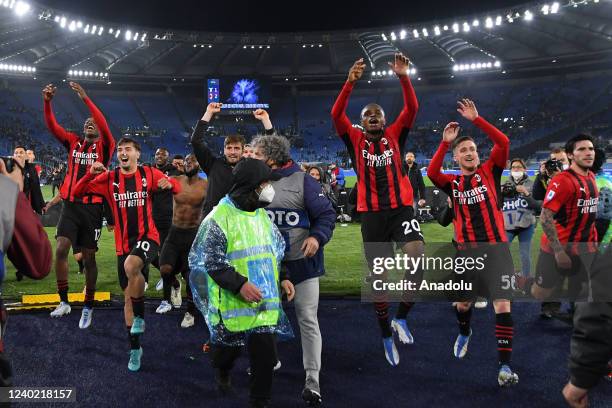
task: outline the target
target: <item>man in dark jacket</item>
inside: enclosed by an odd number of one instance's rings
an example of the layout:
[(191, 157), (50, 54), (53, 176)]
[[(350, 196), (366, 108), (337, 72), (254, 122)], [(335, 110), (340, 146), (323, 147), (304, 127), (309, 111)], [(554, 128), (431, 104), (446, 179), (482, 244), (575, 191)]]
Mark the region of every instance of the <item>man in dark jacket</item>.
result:
[[(204, 218), (212, 209), (229, 191), (233, 183), (232, 172), (234, 167), (242, 157), (245, 141), (243, 137), (239, 135), (226, 136), (224, 143), (224, 152), (223, 157), (218, 157), (210, 150), (205, 141), (205, 133), (213, 116), (221, 111), (222, 103), (210, 103), (207, 107), (206, 111), (203, 116), (196, 125), (191, 138), (191, 142), (195, 156), (202, 169), (207, 175), (208, 185), (206, 200), (203, 209)], [(255, 118), (261, 121), (264, 126), (266, 134), (273, 134), (274, 130), (268, 114), (265, 110), (259, 109), (253, 112)]]
[(594, 387), (603, 376), (608, 373), (608, 363), (612, 357), (612, 302), (607, 302), (577, 303), (574, 318), (574, 328), (571, 343), (571, 350), (569, 366), (571, 379), (563, 390), (563, 394), (570, 407), (588, 407), (588, 390)]
[(413, 192), (415, 213), (417, 208), (425, 205), (426, 203), (425, 196), (426, 198), (426, 191), (424, 181), (420, 170), (415, 160), (415, 154), (412, 152), (407, 152), (405, 156), (404, 168), (411, 184)]
[(254, 158), (264, 161), (280, 179), (271, 183), (275, 192), (273, 200), (266, 208), (269, 216), (281, 232), (287, 243), (282, 264), (295, 288), (295, 309), (300, 330), (303, 355), (303, 363), (306, 374), (305, 384), (302, 394), (303, 399), (312, 406), (318, 406), (322, 401), (319, 383), (322, 342), (317, 316), (319, 297), (319, 279), (324, 273), (323, 247), (331, 238), (335, 223), (335, 212), (329, 200), (323, 193), (321, 186), (315, 179), (303, 172), (299, 166), (290, 158), (290, 143), (286, 137), (273, 135), (256, 137), (252, 142)]

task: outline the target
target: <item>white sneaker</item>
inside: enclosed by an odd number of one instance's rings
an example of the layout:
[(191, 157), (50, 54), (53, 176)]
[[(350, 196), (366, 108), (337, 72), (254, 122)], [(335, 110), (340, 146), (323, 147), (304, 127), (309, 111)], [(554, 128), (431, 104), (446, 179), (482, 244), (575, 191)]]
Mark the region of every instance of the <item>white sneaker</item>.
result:
[(171, 302), (173, 307), (177, 309), (181, 307), (182, 303), (181, 289), (181, 285), (180, 280), (178, 280), (179, 284), (178, 288), (171, 287)]
[(159, 281), (157, 282), (155, 287), (156, 291), (161, 291), (163, 288), (163, 279), (159, 279)]
[(488, 304), (487, 300), (484, 298), (479, 297), (475, 303), (475, 305), (474, 303), (475, 308), (480, 309), (486, 308)]
[(172, 306), (165, 300), (163, 300), (160, 304), (156, 310), (156, 313), (159, 314), (164, 314), (168, 312), (172, 309)]
[(181, 327), (184, 328), (188, 328), (194, 326), (194, 317), (191, 313), (187, 312), (186, 312), (183, 319), (181, 323)]
[(50, 314), (51, 317), (60, 317), (68, 314), (71, 312), (71, 308), (69, 304), (65, 302), (62, 301)]
[(92, 319), (93, 309), (86, 307), (82, 308), (82, 313), (81, 318), (79, 322), (79, 328), (82, 329), (86, 329), (91, 326)]

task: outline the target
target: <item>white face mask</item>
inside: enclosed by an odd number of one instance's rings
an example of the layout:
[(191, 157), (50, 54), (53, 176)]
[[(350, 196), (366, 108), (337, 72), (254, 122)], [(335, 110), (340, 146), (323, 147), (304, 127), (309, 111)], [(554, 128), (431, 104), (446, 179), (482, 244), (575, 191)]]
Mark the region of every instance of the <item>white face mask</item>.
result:
[(569, 164), (563, 164), (562, 166), (563, 170), (566, 170), (570, 167)]
[(275, 191), (271, 184), (267, 184), (258, 195), (259, 202), (270, 203), (273, 201), (275, 195)]
[(513, 171), (512, 170), (511, 175), (515, 180), (519, 180), (524, 177), (524, 172), (517, 172)]

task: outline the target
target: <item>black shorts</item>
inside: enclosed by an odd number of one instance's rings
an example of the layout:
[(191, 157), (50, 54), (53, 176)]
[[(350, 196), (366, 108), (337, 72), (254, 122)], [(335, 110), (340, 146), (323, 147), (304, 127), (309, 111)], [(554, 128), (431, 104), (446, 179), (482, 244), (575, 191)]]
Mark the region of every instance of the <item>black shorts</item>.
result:
[(570, 282), (570, 292), (575, 292), (571, 295), (577, 295), (576, 291), (579, 290), (575, 285), (587, 281), (588, 277), (588, 273), (595, 257), (596, 253), (586, 253), (579, 255), (569, 255), (573, 266), (569, 269), (560, 269), (557, 264), (555, 259), (554, 254), (540, 250), (540, 252), (536, 266), (535, 283), (539, 286), (545, 289), (552, 289), (562, 284), (565, 278), (568, 278)]
[(125, 271), (124, 264), (127, 257), (131, 255), (139, 257), (143, 261), (144, 265), (142, 271), (141, 271), (146, 281), (148, 281), (149, 265), (152, 260), (156, 257), (159, 250), (158, 244), (151, 240), (146, 239), (138, 241), (130, 253), (118, 256), (117, 261), (117, 269), (119, 282), (122, 290), (126, 290), (128, 283), (128, 278)]
[(166, 222), (162, 223), (155, 222), (156, 229), (158, 230), (160, 241), (160, 251), (163, 246), (168, 236), (170, 230), (172, 226), (171, 224), (167, 224)]
[(160, 258), (160, 267), (163, 265), (171, 265), (174, 273), (183, 273), (189, 269), (188, 258), (191, 247), (198, 231), (198, 228), (184, 229), (172, 226), (169, 231), (168, 236), (162, 248)]
[(371, 269), (373, 259), (379, 257), (394, 257), (393, 241), (399, 247), (403, 247), (405, 243), (417, 241), (424, 241), (419, 222), (414, 216), (414, 211), (413, 207), (401, 207), (395, 209), (361, 213), (361, 230), (364, 246), (365, 255)]
[(74, 247), (90, 249), (97, 249), (97, 243), (100, 237), (102, 228), (103, 208), (103, 204), (89, 204), (75, 203), (64, 200), (64, 204), (57, 227), (56, 233), (56, 237), (64, 237), (69, 239)]
[(494, 244), (478, 243), (477, 247), (463, 248), (458, 248), (454, 258), (454, 269), (451, 280), (455, 283), (463, 286), (448, 293), (451, 301), (475, 301), (477, 297), (483, 297), (489, 300), (497, 300), (502, 299), (511, 300), (515, 289), (513, 261), (508, 243), (498, 243)]

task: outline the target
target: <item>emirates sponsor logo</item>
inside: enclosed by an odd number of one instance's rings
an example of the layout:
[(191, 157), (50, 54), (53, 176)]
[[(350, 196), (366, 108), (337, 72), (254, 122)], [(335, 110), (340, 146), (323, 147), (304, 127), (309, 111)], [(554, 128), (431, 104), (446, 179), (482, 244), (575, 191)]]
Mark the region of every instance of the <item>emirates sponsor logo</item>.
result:
[(93, 153), (79, 152), (75, 150), (72, 151), (73, 162), (74, 164), (90, 166), (95, 162), (96, 162), (99, 157), (98, 153)]
[(394, 154), (394, 150), (392, 149), (385, 150), (382, 154), (378, 155), (369, 153), (365, 148), (362, 152), (362, 156), (365, 160), (366, 166), (371, 167), (384, 167), (392, 164), (392, 158)]
[(147, 191), (135, 191), (137, 192), (114, 193), (113, 196), (114, 200), (118, 203), (119, 208), (125, 208), (140, 207), (145, 205), (145, 201), (148, 196)]
[(580, 210), (580, 213), (583, 214), (593, 213), (597, 213), (597, 209), (599, 200), (598, 196), (594, 198), (586, 199), (578, 199), (577, 202), (577, 206)]
[(466, 191), (453, 190), (453, 194), (454, 198), (456, 198), (459, 205), (469, 205), (479, 203), (485, 201), (486, 197), (485, 194), (488, 190), (486, 185), (482, 185)]
[(98, 153), (93, 153), (79, 152), (75, 150), (73, 150), (72, 154), (73, 158), (88, 159), (98, 159), (99, 156)]

